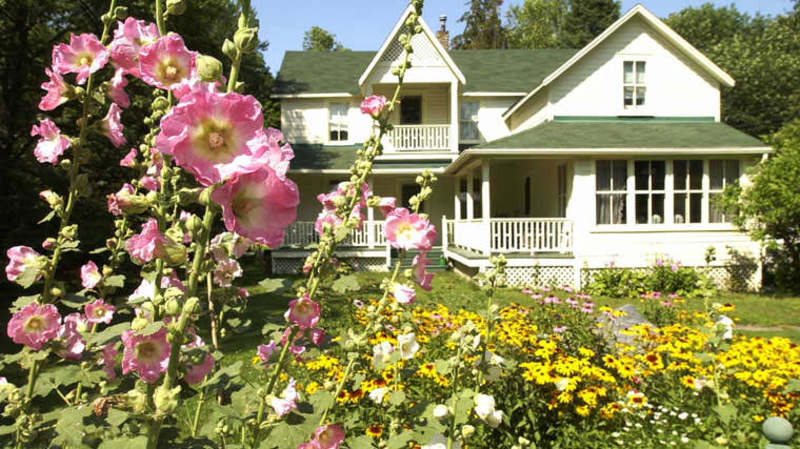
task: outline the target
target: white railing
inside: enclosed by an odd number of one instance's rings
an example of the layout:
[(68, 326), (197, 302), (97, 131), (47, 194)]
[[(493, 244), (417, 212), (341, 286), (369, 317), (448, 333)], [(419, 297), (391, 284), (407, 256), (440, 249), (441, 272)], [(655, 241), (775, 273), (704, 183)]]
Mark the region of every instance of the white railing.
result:
[[(350, 235), (338, 245), (345, 247), (364, 247), (369, 248), (382, 247), (387, 243), (384, 234), (384, 221), (376, 221), (370, 222), (365, 220), (361, 228), (351, 231)], [(319, 242), (319, 237), (314, 228), (315, 222), (305, 221), (298, 221), (289, 225), (286, 229), (284, 240), (282, 247), (297, 247), (302, 248)]]
[(480, 219), (466, 220), (443, 220), (443, 243), (462, 249), (484, 254), (491, 253), (509, 253), (570, 252), (573, 247), (573, 221), (561, 218), (490, 218), (488, 225)]
[(445, 151), (450, 149), (450, 141), (451, 125), (446, 124), (444, 125), (394, 125), (393, 129), (387, 134), (388, 142), (393, 150), (405, 152)]

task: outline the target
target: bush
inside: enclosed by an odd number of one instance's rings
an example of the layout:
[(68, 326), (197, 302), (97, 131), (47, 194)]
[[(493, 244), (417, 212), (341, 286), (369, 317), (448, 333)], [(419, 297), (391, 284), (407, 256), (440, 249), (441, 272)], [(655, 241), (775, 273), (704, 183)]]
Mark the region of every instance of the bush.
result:
[(587, 292), (593, 295), (617, 298), (634, 298), (650, 292), (658, 292), (665, 295), (672, 294), (691, 299), (711, 295), (715, 290), (713, 282), (701, 269), (683, 266), (678, 262), (672, 262), (668, 260), (657, 260), (653, 266), (646, 269), (626, 268), (609, 266), (595, 273), (593, 279), (586, 288)]

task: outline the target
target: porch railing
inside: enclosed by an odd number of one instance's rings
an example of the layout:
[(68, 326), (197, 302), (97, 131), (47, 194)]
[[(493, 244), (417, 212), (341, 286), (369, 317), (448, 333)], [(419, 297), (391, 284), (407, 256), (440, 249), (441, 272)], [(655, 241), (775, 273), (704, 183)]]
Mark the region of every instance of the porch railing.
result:
[[(339, 245), (343, 247), (355, 247), (372, 248), (385, 246), (386, 242), (383, 226), (384, 226), (384, 221), (371, 221), (365, 220), (361, 228), (351, 231), (350, 235)], [(319, 237), (314, 228), (315, 222), (309, 221), (297, 221), (287, 226), (285, 234), (283, 248), (290, 247), (297, 247), (302, 248), (319, 242)]]
[(451, 127), (448, 123), (444, 125), (394, 125), (393, 129), (387, 134), (388, 141), (390, 145), (395, 151), (408, 152), (441, 151), (445, 151), (450, 149), (450, 141)]
[(572, 220), (561, 218), (491, 218), (487, 223), (480, 219), (466, 220), (443, 220), (443, 244), (447, 246), (451, 245), (457, 248), (484, 254), (489, 253), (524, 253), (551, 252), (563, 253), (572, 251), (573, 243), (574, 226)]

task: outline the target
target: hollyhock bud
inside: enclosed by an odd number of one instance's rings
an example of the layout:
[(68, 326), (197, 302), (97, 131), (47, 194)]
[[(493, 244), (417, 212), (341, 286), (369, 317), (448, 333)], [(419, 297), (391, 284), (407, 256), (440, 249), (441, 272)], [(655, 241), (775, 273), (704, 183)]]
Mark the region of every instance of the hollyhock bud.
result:
[(297, 325), (303, 328), (313, 328), (317, 323), (320, 316), (320, 306), (306, 295), (300, 298), (290, 301), (288, 310), (284, 314), (286, 321)]
[(30, 283), (40, 278), (41, 274), (42, 264), (40, 260), (41, 255), (28, 246), (16, 246), (7, 250), (6, 254), (9, 262), (5, 269), (8, 281), (20, 283), (24, 280), (21, 278), (30, 278)]
[(98, 299), (93, 302), (85, 306), (85, 312), (87, 321), (91, 323), (102, 323), (109, 324), (112, 320), (115, 309), (115, 307), (109, 304), (106, 304), (103, 299)]
[(102, 278), (97, 266), (93, 261), (89, 261), (81, 267), (81, 282), (83, 287), (88, 289), (92, 289), (99, 283)]
[(37, 160), (41, 163), (47, 162), (55, 165), (58, 161), (58, 157), (62, 155), (65, 150), (70, 147), (70, 140), (65, 136), (61, 135), (60, 130), (50, 119), (45, 119), (40, 121), (39, 125), (32, 125), (30, 136), (41, 136), (34, 150), (34, 154)]
[(125, 183), (119, 191), (114, 194), (107, 195), (107, 206), (108, 210), (112, 215), (119, 216), (125, 213), (136, 214), (144, 212), (148, 207), (148, 202), (144, 196), (134, 194), (135, 190), (132, 185)]
[(196, 57), (197, 69), (198, 78), (202, 81), (209, 82), (217, 81), (221, 79), (223, 68), (222, 63), (217, 59), (211, 56), (200, 54)]
[(125, 144), (126, 140), (123, 134), (123, 126), (121, 122), (121, 113), (122, 111), (120, 107), (117, 103), (111, 103), (111, 104), (106, 115), (102, 121), (102, 125), (104, 133), (111, 141), (114, 146), (118, 147)]
[(46, 238), (42, 243), (42, 248), (46, 250), (50, 250), (55, 246), (56, 240), (53, 238)]
[(170, 15), (177, 16), (182, 15), (185, 11), (187, 6), (185, 0), (166, 0), (166, 7), (167, 11)]
[(87, 33), (76, 36), (70, 33), (70, 45), (62, 43), (53, 47), (52, 56), (52, 61), (53, 69), (59, 74), (74, 73), (78, 74), (76, 80), (78, 84), (84, 84), (91, 73), (94, 73), (104, 67), (108, 60), (109, 55), (106, 48), (95, 35)]
[(50, 111), (56, 108), (70, 99), (74, 97), (74, 89), (63, 80), (62, 76), (58, 73), (53, 71), (49, 68), (45, 68), (45, 73), (50, 80), (41, 84), (41, 88), (47, 92), (44, 97), (40, 100), (39, 107), (42, 111)]
[(57, 336), (60, 328), (61, 317), (58, 312), (55, 306), (51, 304), (39, 305), (35, 303), (31, 303), (18, 311), (12, 316), (8, 323), (7, 330), (7, 334), (16, 344), (23, 344), (35, 350), (39, 350), (45, 344)]
[(386, 102), (386, 97), (376, 95), (372, 95), (368, 97), (361, 102), (360, 107), (361, 112), (369, 115), (373, 117), (377, 117), (382, 111), (385, 106)]
[(239, 50), (243, 53), (251, 53), (258, 47), (258, 28), (250, 27), (238, 28), (234, 34), (234, 42)]
[(53, 209), (57, 208), (63, 204), (63, 198), (59, 195), (51, 190), (50, 189), (39, 192), (39, 197), (43, 200)]
[(154, 383), (166, 369), (168, 365), (170, 350), (170, 346), (166, 339), (167, 331), (164, 327), (156, 332), (146, 336), (137, 334), (130, 330), (123, 332), (122, 339), (124, 347), (122, 363), (122, 373), (126, 374), (132, 371), (136, 372), (145, 383)]

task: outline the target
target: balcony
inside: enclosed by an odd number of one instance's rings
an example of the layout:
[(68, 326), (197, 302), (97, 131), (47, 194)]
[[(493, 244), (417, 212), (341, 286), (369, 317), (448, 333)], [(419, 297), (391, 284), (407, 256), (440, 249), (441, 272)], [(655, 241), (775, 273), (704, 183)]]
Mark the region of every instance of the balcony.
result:
[(435, 152), (450, 151), (450, 143), (451, 125), (446, 124), (442, 125), (394, 125), (393, 129), (387, 134), (387, 139), (385, 145), (389, 151), (408, 153)]

